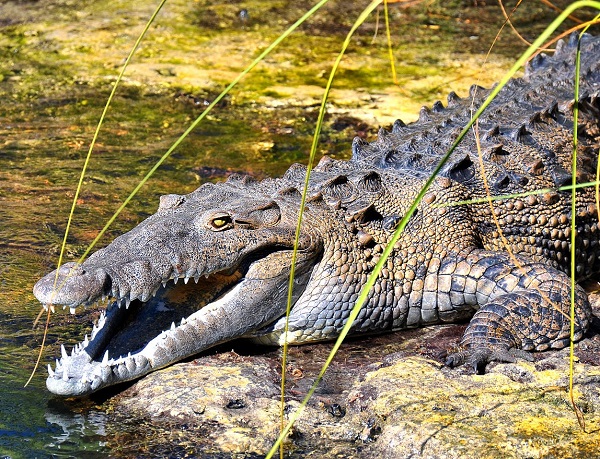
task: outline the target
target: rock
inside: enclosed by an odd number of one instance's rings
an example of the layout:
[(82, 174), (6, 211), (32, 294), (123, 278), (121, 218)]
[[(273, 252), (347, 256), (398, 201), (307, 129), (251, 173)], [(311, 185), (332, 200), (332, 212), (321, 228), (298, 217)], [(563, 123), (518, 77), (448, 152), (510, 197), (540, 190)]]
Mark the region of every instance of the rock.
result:
[(280, 388), (274, 383), (278, 374), (264, 358), (239, 358), (228, 353), (220, 356), (172, 366), (142, 379), (129, 389), (117, 397), (116, 411), (130, 418), (149, 419), (151, 423), (180, 424), (208, 423), (211, 427), (210, 444), (213, 449), (225, 452), (268, 450), (277, 434), (278, 424), (272, 421), (278, 418)]
[[(341, 381), (325, 381), (293, 428), (285, 447), (292, 457), (429, 458), (466, 458), (595, 457), (600, 443), (600, 367), (584, 363), (575, 363), (575, 400), (585, 420), (585, 433), (580, 426), (568, 396), (569, 350), (536, 354), (537, 361), (494, 365), (486, 375), (468, 375), (442, 366), (438, 360), (398, 351), (367, 365), (342, 369), (344, 363), (339, 361), (333, 375)], [(266, 454), (277, 437), (279, 426), (279, 351), (275, 355), (243, 356), (228, 352), (173, 366), (145, 377), (109, 402), (116, 422), (126, 419), (144, 419), (144, 431), (134, 434), (151, 436), (155, 453), (169, 451), (174, 441), (173, 432), (178, 430), (177, 445), (185, 444), (189, 453)], [(325, 344), (312, 346), (315, 352), (292, 351), (295, 370), (289, 376), (285, 410), (286, 418), (299, 407), (299, 401), (312, 381), (314, 370), (301, 372), (303, 354), (307, 365)], [(580, 342), (579, 346), (598, 351), (598, 335)], [(369, 340), (352, 343), (352, 353), (362, 344), (369, 350)], [(407, 346), (424, 337), (415, 336), (401, 345)], [(424, 335), (437, 332), (425, 328)]]
[(586, 433), (581, 430), (569, 401), (566, 389), (568, 380), (568, 360), (566, 355), (554, 370), (537, 370), (536, 365), (526, 362), (496, 366), (488, 375), (456, 375), (454, 371), (447, 369), (440, 370), (436, 363), (425, 359), (408, 358), (388, 367), (369, 373), (363, 383), (349, 393), (356, 420), (376, 419), (382, 430), (364, 457), (378, 457), (462, 458), (479, 456), (489, 458), (574, 457), (592, 457), (597, 454), (600, 437), (598, 430), (600, 420), (599, 407), (600, 369), (581, 364), (576, 367), (576, 402), (585, 412), (587, 431), (596, 433)]

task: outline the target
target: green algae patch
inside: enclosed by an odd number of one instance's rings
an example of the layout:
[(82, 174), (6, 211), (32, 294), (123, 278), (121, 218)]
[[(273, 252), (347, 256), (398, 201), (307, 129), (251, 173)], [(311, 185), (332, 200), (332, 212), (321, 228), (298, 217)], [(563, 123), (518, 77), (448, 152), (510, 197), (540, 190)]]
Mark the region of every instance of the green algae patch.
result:
[[(587, 434), (581, 430), (568, 400), (563, 381), (568, 373), (568, 362), (554, 355), (536, 365), (554, 365), (554, 370), (536, 371), (535, 366), (528, 363), (497, 365), (489, 374), (477, 376), (461, 375), (447, 369), (436, 369), (436, 362), (410, 358), (369, 374), (353, 395), (354, 399), (364, 401), (353, 410), (364, 420), (374, 416), (380, 424), (381, 432), (373, 449), (383, 456), (401, 451), (406, 454), (419, 450), (419, 457), (435, 458), (440, 457), (454, 458), (472, 457), (473, 451), (478, 451), (478, 457), (503, 458), (554, 457), (555, 451), (561, 451), (564, 457), (586, 457), (584, 452), (593, 441), (600, 442), (600, 432), (589, 428)], [(599, 421), (598, 378), (595, 368), (582, 365), (577, 367), (579, 382), (580, 400), (586, 398), (586, 417), (591, 427)], [(531, 375), (530, 382), (522, 382), (511, 379), (516, 375)], [(363, 403), (369, 397), (373, 398), (373, 403)], [(581, 450), (574, 445), (581, 444)]]
[(573, 429), (572, 420), (563, 418), (557, 419), (548, 417), (536, 416), (526, 416), (525, 418), (515, 423), (514, 430), (515, 436), (520, 436), (525, 437), (536, 438), (540, 441), (544, 441), (544, 438), (550, 438), (555, 437), (557, 431), (563, 431), (566, 429)]

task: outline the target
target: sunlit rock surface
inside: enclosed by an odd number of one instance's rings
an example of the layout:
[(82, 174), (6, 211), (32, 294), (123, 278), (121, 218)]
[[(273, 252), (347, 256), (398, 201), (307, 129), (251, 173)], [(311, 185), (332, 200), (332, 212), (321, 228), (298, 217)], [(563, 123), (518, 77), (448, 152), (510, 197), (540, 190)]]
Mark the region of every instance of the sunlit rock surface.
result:
[[(443, 367), (435, 355), (461, 333), (461, 326), (435, 327), (351, 342), (343, 347), (309, 405), (294, 427), (286, 445), (287, 457), (360, 458), (539, 458), (589, 458), (597, 456), (600, 442), (600, 329), (597, 318), (590, 336), (577, 344), (574, 378), (575, 400), (585, 424), (585, 431), (579, 424), (568, 395), (569, 349), (536, 354), (536, 361), (491, 365), (487, 375), (470, 375)], [(119, 433), (119, 445), (110, 445), (113, 451), (122, 451), (124, 457), (143, 443), (149, 454), (166, 454), (175, 451), (190, 455), (215, 454), (209, 457), (263, 457), (275, 441), (279, 428), (279, 350), (259, 355), (239, 355), (234, 352), (222, 352), (150, 374), (109, 401)], [(307, 391), (329, 349), (327, 344), (290, 348), (285, 415), (287, 419)]]

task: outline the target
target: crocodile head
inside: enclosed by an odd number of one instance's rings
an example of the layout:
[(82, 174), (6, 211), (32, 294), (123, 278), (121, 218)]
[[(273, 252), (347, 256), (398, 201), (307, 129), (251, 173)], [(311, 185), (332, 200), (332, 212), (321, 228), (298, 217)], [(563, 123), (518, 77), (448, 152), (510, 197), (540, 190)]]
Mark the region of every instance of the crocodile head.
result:
[[(249, 181), (238, 177), (221, 184), (207, 184), (187, 195), (168, 195), (161, 198), (158, 211), (129, 232), (115, 239), (110, 245), (96, 252), (81, 264), (68, 263), (39, 280), (34, 287), (34, 294), (45, 305), (63, 305), (74, 309), (108, 298), (110, 302), (87, 338), (74, 347), (71, 356), (63, 349), (55, 369), (49, 366), (48, 388), (53, 393), (70, 396), (84, 395), (117, 383), (135, 379), (223, 342), (248, 335), (285, 315), (292, 251), (299, 206), (298, 193), (264, 193), (269, 183)], [(301, 294), (322, 251), (319, 234), (303, 231), (299, 244), (293, 300)]]

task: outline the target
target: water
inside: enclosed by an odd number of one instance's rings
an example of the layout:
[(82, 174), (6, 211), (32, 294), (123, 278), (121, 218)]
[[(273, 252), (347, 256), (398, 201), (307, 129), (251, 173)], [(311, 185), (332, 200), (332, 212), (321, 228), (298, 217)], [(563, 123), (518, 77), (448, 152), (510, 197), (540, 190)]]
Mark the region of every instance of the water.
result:
[[(108, 415), (101, 399), (65, 402), (45, 391), (45, 368), (59, 352), (60, 343), (74, 344), (87, 329), (95, 311), (80, 311), (74, 316), (59, 312), (50, 318), (47, 340), (40, 367), (29, 386), (24, 387), (36, 361), (42, 340), (45, 316), (32, 328), (41, 307), (30, 293), (34, 282), (56, 265), (71, 202), (94, 127), (124, 57), (155, 6), (152, 2), (43, 0), (29, 3), (17, 1), (0, 3), (0, 269), (0, 457), (21, 458), (114, 457), (118, 452), (106, 444)], [(164, 9), (155, 28), (139, 52), (117, 96), (98, 141), (79, 199), (65, 257), (70, 260), (78, 258), (121, 202), (179, 134), (253, 57), (311, 4), (307, 2), (248, 1), (241, 4), (172, 1)], [(293, 162), (306, 161), (318, 105), (329, 69), (360, 6), (336, 1), (247, 78), (240, 90), (227, 97), (163, 166), (111, 227), (101, 246), (154, 211), (161, 193), (187, 193), (208, 180), (219, 180), (232, 171), (248, 172), (259, 178), (282, 173)], [(395, 5), (392, 10), (400, 87), (392, 84), (383, 32), (372, 17), (357, 37), (337, 81), (320, 148), (335, 157), (348, 157), (353, 135), (372, 137), (379, 126), (389, 124), (397, 117), (414, 119), (421, 104), (441, 98), (453, 88), (462, 94), (474, 79), (485, 86), (498, 78), (517, 48), (516, 40), (503, 39), (491, 65), (481, 74), (481, 58), (470, 56), (485, 51), (502, 20), (497, 9), (419, 6), (409, 12)], [(118, 454), (136, 456), (141, 450), (132, 446)], [(540, 12), (531, 10), (538, 24), (542, 24)]]

